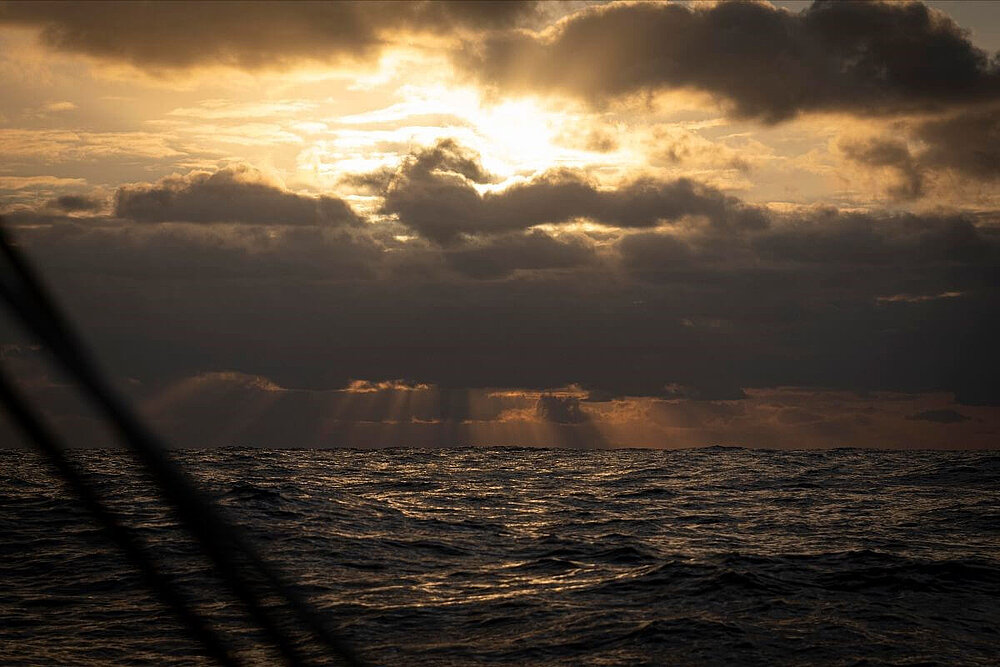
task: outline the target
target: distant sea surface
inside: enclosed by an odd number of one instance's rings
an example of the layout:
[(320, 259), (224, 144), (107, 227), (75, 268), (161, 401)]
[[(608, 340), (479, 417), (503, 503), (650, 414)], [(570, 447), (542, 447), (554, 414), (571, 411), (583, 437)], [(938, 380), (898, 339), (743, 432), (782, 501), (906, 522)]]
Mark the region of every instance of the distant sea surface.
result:
[[(384, 665), (996, 665), (1000, 655), (1000, 452), (770, 451), (714, 448), (682, 451), (473, 448), (453, 450), (233, 450), (177, 451), (177, 458), (288, 573), (369, 662)], [(12, 665), (208, 664), (198, 647), (151, 594), (35, 453), (0, 450), (0, 663)], [(217, 588), (126, 453), (81, 450), (74, 457), (225, 632), (240, 640), (248, 662), (270, 663), (234, 606)]]

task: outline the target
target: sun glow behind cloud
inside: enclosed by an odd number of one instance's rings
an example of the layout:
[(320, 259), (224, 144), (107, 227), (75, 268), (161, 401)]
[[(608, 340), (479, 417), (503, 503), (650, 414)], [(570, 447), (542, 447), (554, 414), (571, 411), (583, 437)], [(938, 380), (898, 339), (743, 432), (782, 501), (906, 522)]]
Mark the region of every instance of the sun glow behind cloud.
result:
[(406, 155), (445, 138), (450, 138), (480, 153), (484, 167), (500, 181), (559, 167), (580, 168), (591, 166), (596, 162), (626, 164), (631, 157), (625, 153), (603, 153), (567, 146), (559, 141), (568, 123), (580, 122), (572, 112), (547, 108), (533, 98), (491, 101), (475, 89), (438, 85), (429, 87), (403, 86), (395, 93), (402, 100), (380, 108), (324, 119), (324, 131), (317, 126), (311, 144), (300, 152), (297, 161), (300, 176), (315, 179), (318, 184), (334, 185), (345, 175), (394, 166)]

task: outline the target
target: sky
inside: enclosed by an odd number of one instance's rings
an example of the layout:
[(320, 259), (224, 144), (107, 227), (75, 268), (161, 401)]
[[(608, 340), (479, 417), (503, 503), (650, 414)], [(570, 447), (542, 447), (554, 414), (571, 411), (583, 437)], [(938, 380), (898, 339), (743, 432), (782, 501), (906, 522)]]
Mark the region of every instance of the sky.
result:
[[(114, 382), (169, 441), (180, 446), (245, 445), (293, 447), (514, 445), (576, 447), (770, 447), (987, 448), (1000, 443), (1000, 188), (1000, 2), (819, 2), (753, 3), (424, 2), (402, 3), (0, 3), (0, 210), (7, 228), (39, 268)], [(6, 317), (0, 324), (0, 361), (76, 445), (105, 446), (109, 436), (41, 350)], [(0, 446), (20, 442), (5, 424)]]

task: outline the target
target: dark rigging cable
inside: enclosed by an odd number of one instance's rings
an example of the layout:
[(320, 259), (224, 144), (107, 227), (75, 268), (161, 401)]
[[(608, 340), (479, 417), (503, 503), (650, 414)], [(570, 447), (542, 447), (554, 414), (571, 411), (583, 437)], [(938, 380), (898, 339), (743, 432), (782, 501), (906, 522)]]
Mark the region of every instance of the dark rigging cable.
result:
[(192, 607), (191, 603), (160, 570), (134, 536), (106, 506), (73, 464), (66, 456), (58, 440), (44, 424), (40, 417), (17, 391), (4, 372), (0, 369), (0, 399), (10, 415), (26, 436), (46, 455), (53, 466), (111, 538), (130, 560), (156, 595), (170, 606), (195, 638), (204, 646), (211, 657), (221, 664), (236, 666), (240, 664), (233, 656), (232, 650)]
[[(340, 640), (310, 603), (290, 586), (286, 578), (260, 556), (256, 549), (204, 494), (191, 479), (168, 458), (163, 443), (148, 430), (104, 380), (66, 319), (62, 315), (27, 261), (10, 241), (0, 223), (0, 251), (7, 265), (0, 272), (0, 294), (29, 330), (41, 339), (67, 372), (79, 382), (94, 403), (114, 426), (122, 439), (137, 455), (155, 481), (162, 495), (175, 509), (183, 525), (191, 533), (230, 589), (246, 606), (252, 617), (268, 635), (291, 665), (309, 664), (284, 621), (276, 617), (274, 606), (265, 604), (269, 592), (278, 594), (300, 623), (346, 665), (359, 666), (363, 663), (353, 650)], [(5, 399), (16, 394), (5, 392)]]

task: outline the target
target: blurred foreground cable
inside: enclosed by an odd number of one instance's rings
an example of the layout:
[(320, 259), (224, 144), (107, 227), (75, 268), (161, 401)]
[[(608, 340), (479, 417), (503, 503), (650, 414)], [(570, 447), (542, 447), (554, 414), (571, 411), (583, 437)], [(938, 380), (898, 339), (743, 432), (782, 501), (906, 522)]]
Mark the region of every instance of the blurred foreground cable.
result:
[[(41, 340), (68, 374), (80, 383), (88, 397), (111, 423), (125, 444), (132, 449), (155, 481), (162, 495), (175, 510), (183, 525), (194, 537), (232, 593), (245, 604), (252, 618), (270, 638), (290, 665), (310, 664), (295, 636), (306, 630), (346, 665), (359, 666), (363, 664), (354, 651), (340, 640), (310, 603), (295, 590), (274, 566), (263, 559), (248, 539), (167, 455), (165, 445), (151, 433), (112, 390), (26, 260), (8, 238), (0, 222), (0, 294), (23, 324)], [(263, 602), (276, 595), (285, 604), (276, 606)], [(16, 395), (5, 391), (7, 397)]]

